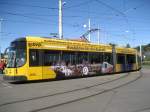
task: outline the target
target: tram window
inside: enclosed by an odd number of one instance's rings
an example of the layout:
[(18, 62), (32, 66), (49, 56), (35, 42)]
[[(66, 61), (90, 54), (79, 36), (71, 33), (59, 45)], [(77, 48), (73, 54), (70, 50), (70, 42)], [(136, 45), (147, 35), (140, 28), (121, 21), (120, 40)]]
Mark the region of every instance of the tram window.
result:
[(30, 49), (29, 53), (29, 57), (30, 61), (29, 62), (29, 66), (40, 66), (41, 65), (40, 60), (40, 54), (39, 50), (31, 49)]
[(77, 63), (79, 64), (83, 64), (89, 60), (88, 57), (88, 53), (86, 52), (78, 52), (77, 55)]
[(70, 55), (71, 64), (76, 64), (77, 62), (77, 55), (78, 54), (74, 53)]
[(72, 54), (65, 52), (63, 52), (62, 55), (62, 62), (63, 60), (66, 64), (71, 62), (70, 55)]
[(56, 65), (56, 64), (59, 60), (60, 52), (58, 51), (50, 51), (46, 50), (45, 52), (44, 50), (44, 57), (43, 55), (44, 60), (43, 58), (44, 62), (44, 66), (47, 66)]
[(98, 53), (89, 53), (89, 60), (91, 64), (96, 63), (101, 63), (102, 61), (102, 54)]
[(132, 64), (135, 63), (136, 60), (135, 55), (127, 55), (127, 60), (128, 64)]
[(107, 62), (111, 64), (112, 64), (112, 54), (110, 53), (104, 53), (104, 60), (102, 61)]
[(105, 68), (107, 68), (107, 64), (105, 64)]
[(117, 64), (125, 64), (125, 55), (121, 54), (117, 54)]
[(63, 52), (62, 55), (62, 60), (65, 61), (66, 64), (76, 64), (76, 57), (77, 57), (75, 52)]
[(103, 53), (101, 53), (99, 54), (100, 62), (101, 63), (103, 63)]

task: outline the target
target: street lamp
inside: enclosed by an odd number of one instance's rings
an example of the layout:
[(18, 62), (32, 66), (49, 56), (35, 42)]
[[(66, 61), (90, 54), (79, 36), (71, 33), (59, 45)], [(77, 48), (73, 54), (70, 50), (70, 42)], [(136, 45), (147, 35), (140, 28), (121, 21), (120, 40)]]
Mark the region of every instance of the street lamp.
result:
[[(92, 30), (91, 29), (91, 21), (89, 17), (88, 22), (88, 31)], [(89, 32), (88, 36), (88, 40), (90, 43), (91, 39), (91, 36)], [(85, 28), (87, 28), (87, 25), (85, 24), (82, 26)]]

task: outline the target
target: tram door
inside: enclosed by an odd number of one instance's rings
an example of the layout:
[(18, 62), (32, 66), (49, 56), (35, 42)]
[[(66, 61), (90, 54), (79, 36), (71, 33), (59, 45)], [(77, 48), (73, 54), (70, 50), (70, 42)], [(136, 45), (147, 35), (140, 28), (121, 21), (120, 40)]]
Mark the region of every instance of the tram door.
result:
[(41, 58), (42, 60), (41, 56), (42, 58), (41, 51), (40, 50), (34, 49), (30, 49), (29, 52), (29, 69), (28, 67), (29, 80), (41, 80), (42, 78), (42, 61)]
[(42, 59), (41, 57), (42, 61), (42, 79), (54, 79), (56, 76), (56, 74), (53, 69), (53, 65), (54, 67), (59, 60), (59, 55), (61, 54), (57, 51), (43, 50), (42, 53)]
[(122, 55), (122, 70), (123, 72), (126, 71), (126, 55)]
[(126, 60), (126, 55), (124, 54), (117, 54), (117, 68), (118, 66), (117, 72), (122, 72), (126, 71), (127, 67)]

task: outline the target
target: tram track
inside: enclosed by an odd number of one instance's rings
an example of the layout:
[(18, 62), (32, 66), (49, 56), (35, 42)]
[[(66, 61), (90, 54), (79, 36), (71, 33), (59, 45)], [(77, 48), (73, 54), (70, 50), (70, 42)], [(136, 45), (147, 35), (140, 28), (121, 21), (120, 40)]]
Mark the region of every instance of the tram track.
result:
[(1, 104), (0, 103), (0, 107), (3, 106), (10, 104), (19, 103), (32, 100), (35, 100), (48, 97), (59, 95), (68, 93), (76, 91), (80, 91), (81, 90), (90, 88), (96, 86), (105, 84), (110, 82), (115, 81), (128, 76), (129, 74), (122, 76), (118, 78), (104, 82), (96, 84), (89, 86), (84, 87), (75, 89), (68, 91), (61, 92), (48, 95), (47, 95), (36, 97), (31, 98), (27, 99), (14, 101)]
[(110, 89), (105, 89), (95, 94), (94, 94), (84, 97), (73, 100), (71, 100), (67, 102), (61, 103), (54, 105), (48, 106), (43, 108), (37, 109), (30, 111), (31, 112), (39, 112), (45, 110), (54, 108), (65, 105), (66, 104), (67, 104), (79, 101), (92, 97), (102, 94), (107, 92), (114, 91), (114, 90), (127, 85), (130, 84), (139, 79), (143, 76), (142, 75), (141, 73), (138, 77), (133, 80), (130, 81), (121, 85), (114, 87)]
[[(141, 72), (140, 75), (136, 78), (135, 79), (128, 82), (120, 85), (112, 88), (110, 89), (105, 89), (101, 91), (96, 93), (97, 94), (93, 94), (88, 96), (83, 97), (73, 100), (68, 101), (63, 103), (61, 103), (54, 105), (48, 106), (43, 108), (37, 109), (30, 111), (31, 112), (39, 112), (45, 110), (54, 108), (65, 105), (66, 104), (67, 104), (79, 101), (89, 98), (102, 94), (107, 92), (114, 91), (114, 90), (122, 87), (132, 83), (141, 78), (142, 76)], [(127, 76), (129, 76), (128, 74)]]
[[(41, 100), (46, 98), (57, 97), (57, 96), (60, 97), (64, 95), (69, 94), (73, 95), (75, 93), (81, 92), (81, 93), (86, 91), (88, 90), (92, 91), (89, 89), (95, 88), (99, 86), (102, 86), (106, 84), (112, 83), (118, 80), (126, 78), (131, 75), (129, 74), (122, 76), (118, 78), (104, 82), (96, 84), (89, 86), (84, 87), (75, 89), (68, 91), (60, 92), (48, 95), (36, 97), (26, 99), (20, 100), (9, 102), (4, 103), (0, 105), (0, 108), (4, 106), (10, 105), (14, 104), (27, 103), (31, 101), (31, 102)], [(52, 105), (37, 109), (29, 110), (32, 112), (36, 112), (44, 110), (49, 109), (60, 106), (71, 103), (85, 99), (91, 97), (107, 92), (118, 88), (126, 85), (133, 82), (141, 77), (142, 76), (140, 73), (139, 77), (138, 77), (130, 82), (124, 84), (120, 86), (114, 87), (116, 88), (109, 89), (105, 89), (105, 88), (100, 91), (92, 93), (91, 95), (91, 93), (87, 95), (77, 98), (74, 98), (64, 102), (60, 103), (52, 104)]]
[(0, 87), (3, 86), (1, 87), (8, 88), (12, 88), (12, 86), (7, 83), (7, 82), (2, 79), (2, 74), (0, 74)]
[(36, 97), (26, 99), (14, 101), (8, 102), (1, 104), (0, 103), (0, 107), (11, 104), (24, 102), (32, 100), (42, 99), (43, 98), (50, 97), (54, 96), (68, 93), (78, 91), (85, 89), (86, 89), (97, 86), (112, 82), (120, 79), (123, 78), (127, 77), (129, 74), (128, 72), (128, 74), (115, 79), (111, 80), (96, 84), (93, 84), (93, 85), (80, 88), (74, 89), (69, 91), (68, 89), (68, 91), (60, 92), (48, 95), (47, 95)]

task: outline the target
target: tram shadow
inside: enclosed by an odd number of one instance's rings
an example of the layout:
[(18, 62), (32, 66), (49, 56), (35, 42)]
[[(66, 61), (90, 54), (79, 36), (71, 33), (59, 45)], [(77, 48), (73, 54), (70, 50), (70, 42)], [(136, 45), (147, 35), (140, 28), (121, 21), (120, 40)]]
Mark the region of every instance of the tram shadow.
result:
[(40, 80), (26, 81), (16, 81), (8, 82), (12, 84), (18, 84), (16, 85), (23, 84), (27, 84), (40, 83), (50, 82), (57, 81), (71, 80), (85, 78), (95, 77), (106, 76), (113, 75), (117, 73), (110, 73), (108, 74), (102, 74), (88, 75), (80, 76), (66, 77), (62, 76), (58, 77), (55, 79), (48, 79)]

